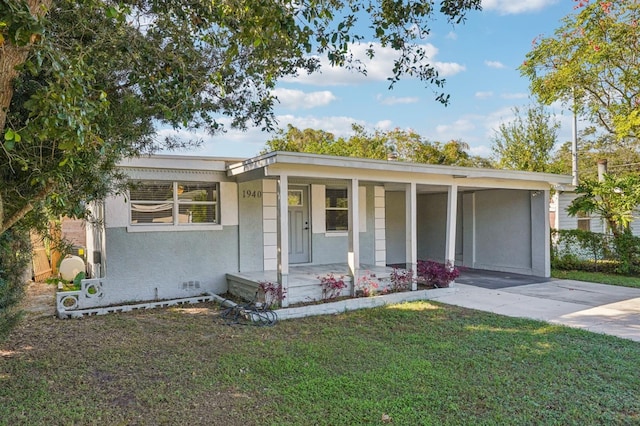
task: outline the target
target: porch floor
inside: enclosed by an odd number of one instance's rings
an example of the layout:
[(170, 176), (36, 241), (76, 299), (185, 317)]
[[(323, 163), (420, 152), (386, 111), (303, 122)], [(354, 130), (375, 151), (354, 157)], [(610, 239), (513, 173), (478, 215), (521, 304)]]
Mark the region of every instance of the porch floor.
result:
[[(334, 263), (332, 264), (313, 265), (309, 264), (289, 266), (288, 287), (286, 298), (288, 303), (294, 303), (320, 300), (322, 294), (319, 284), (320, 278), (332, 273), (337, 278), (342, 277), (348, 288), (342, 290), (341, 294), (345, 295), (350, 294), (353, 289), (352, 279), (348, 274), (348, 265), (344, 263)], [(260, 282), (277, 282), (277, 271), (258, 271), (254, 272), (226, 273), (230, 293), (247, 300), (253, 300), (258, 294), (258, 287)], [(360, 269), (361, 275), (368, 274), (375, 277), (378, 281), (389, 281), (394, 268), (363, 264)]]
[[(294, 286), (312, 284), (318, 283), (318, 276), (322, 277), (329, 274), (348, 277), (348, 273), (349, 269), (347, 263), (335, 263), (331, 264), (312, 265), (310, 264), (298, 265), (290, 265), (289, 269), (288, 282), (290, 286)], [(246, 272), (228, 273), (227, 276), (234, 276), (255, 282), (266, 281), (277, 282), (277, 271), (256, 271), (254, 272)], [(369, 273), (374, 275), (379, 278), (386, 278), (390, 276), (394, 268), (384, 266), (368, 265), (360, 264), (360, 273)]]

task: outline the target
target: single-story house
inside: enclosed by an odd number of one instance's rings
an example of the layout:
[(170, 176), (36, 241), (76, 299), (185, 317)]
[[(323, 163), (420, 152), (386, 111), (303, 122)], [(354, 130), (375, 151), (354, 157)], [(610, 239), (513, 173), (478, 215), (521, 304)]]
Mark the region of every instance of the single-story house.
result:
[[(569, 215), (567, 211), (568, 206), (580, 195), (575, 193), (575, 186), (569, 185), (555, 191), (550, 201), (550, 224), (553, 229), (564, 230), (579, 229), (599, 233), (608, 233), (608, 227), (605, 221), (600, 216), (594, 215), (579, 214), (575, 216)], [(640, 221), (636, 220), (632, 222), (630, 227), (633, 235), (640, 236)], [(640, 216), (640, 212), (636, 212), (635, 217)]]
[(87, 227), (87, 264), (91, 278), (83, 281), (82, 289), (60, 301), (73, 310), (143, 301), (193, 297), (206, 293), (221, 294), (227, 292), (231, 284), (261, 276), (282, 284), (287, 294), (283, 306), (321, 297), (317, 283), (294, 279), (294, 272), (310, 267), (351, 277), (348, 292), (353, 292), (353, 281), (367, 271), (382, 271), (389, 265), (401, 265), (413, 271), (419, 258), (454, 263), (463, 267), (548, 277), (550, 273), (549, 189), (554, 185), (569, 185), (571, 177), (551, 174), (420, 164), (283, 152), (274, 152), (245, 160), (174, 156), (154, 156), (128, 160), (119, 165), (134, 184), (128, 194), (111, 197), (94, 206), (94, 220)]

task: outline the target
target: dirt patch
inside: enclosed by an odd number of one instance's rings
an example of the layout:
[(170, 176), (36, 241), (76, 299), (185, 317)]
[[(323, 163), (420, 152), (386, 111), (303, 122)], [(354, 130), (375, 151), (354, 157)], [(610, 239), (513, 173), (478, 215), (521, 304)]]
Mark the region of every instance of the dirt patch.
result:
[(45, 316), (51, 316), (55, 315), (55, 302), (56, 286), (42, 282), (29, 282), (25, 290), (25, 296), (21, 304), (21, 309), (26, 313), (27, 317), (35, 318)]

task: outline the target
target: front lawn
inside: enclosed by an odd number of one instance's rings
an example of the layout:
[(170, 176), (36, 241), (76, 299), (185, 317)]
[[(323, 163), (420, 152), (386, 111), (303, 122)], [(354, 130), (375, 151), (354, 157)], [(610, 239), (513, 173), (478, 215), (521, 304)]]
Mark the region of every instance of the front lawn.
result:
[(416, 302), (368, 310), (279, 322), (275, 327), (225, 326), (218, 318), (218, 307), (214, 304), (86, 318), (81, 320), (34, 319), (23, 323), (0, 348), (0, 424), (13, 425), (59, 424), (238, 425), (345, 425), (368, 424), (420, 425), (507, 424), (511, 425), (632, 424), (640, 423), (640, 343), (534, 321), (506, 317), (428, 302)]
[(629, 287), (640, 288), (640, 277), (636, 277), (613, 274), (598, 272), (589, 272), (574, 270), (564, 270), (552, 269), (551, 275), (555, 278), (575, 280), (613, 285)]

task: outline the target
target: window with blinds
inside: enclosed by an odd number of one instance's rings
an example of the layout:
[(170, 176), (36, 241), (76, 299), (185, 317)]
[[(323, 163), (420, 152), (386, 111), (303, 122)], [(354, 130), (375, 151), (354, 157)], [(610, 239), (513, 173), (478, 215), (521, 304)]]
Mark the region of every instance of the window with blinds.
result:
[(134, 184), (129, 192), (130, 200), (130, 224), (135, 225), (143, 225), (147, 224), (162, 225), (217, 224), (219, 220), (218, 196), (219, 192), (217, 183), (203, 182), (140, 181)]

